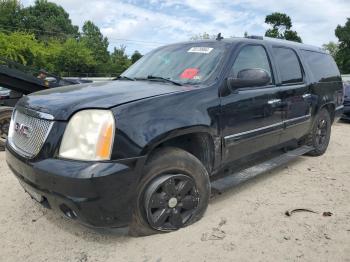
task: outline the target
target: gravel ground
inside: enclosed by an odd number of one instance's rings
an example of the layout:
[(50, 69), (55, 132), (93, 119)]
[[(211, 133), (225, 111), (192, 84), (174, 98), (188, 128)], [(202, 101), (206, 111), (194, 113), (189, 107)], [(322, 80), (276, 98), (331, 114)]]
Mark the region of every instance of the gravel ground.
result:
[[(337, 123), (333, 128), (331, 143), (326, 154), (319, 158), (303, 157), (290, 164), (247, 182), (212, 200), (203, 219), (194, 225), (176, 232), (140, 238), (128, 237), (125, 229), (96, 231), (67, 220), (58, 214), (46, 209), (35, 203), (26, 195), (6, 165), (4, 153), (0, 153), (0, 261), (154, 261), (158, 262), (165, 261), (350, 261), (350, 123)], [(298, 212), (287, 218), (285, 211), (295, 208), (307, 208), (319, 213)], [(333, 216), (325, 217), (321, 214), (326, 211), (332, 212)]]

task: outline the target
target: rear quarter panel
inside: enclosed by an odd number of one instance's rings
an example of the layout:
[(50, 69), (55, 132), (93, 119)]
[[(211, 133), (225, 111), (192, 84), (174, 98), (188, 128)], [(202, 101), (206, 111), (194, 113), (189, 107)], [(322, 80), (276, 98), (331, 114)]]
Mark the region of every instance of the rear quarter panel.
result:
[(343, 87), (340, 73), (335, 63), (333, 58), (331, 58), (332, 63), (325, 66), (329, 68), (329, 71), (333, 71), (336, 73), (324, 77), (319, 79), (312, 73), (314, 69), (311, 66), (308, 62), (304, 52), (310, 50), (300, 50), (301, 58), (304, 67), (307, 75), (310, 82), (311, 99), (312, 105), (312, 116), (314, 117), (322, 107), (329, 105), (336, 109), (342, 106)]

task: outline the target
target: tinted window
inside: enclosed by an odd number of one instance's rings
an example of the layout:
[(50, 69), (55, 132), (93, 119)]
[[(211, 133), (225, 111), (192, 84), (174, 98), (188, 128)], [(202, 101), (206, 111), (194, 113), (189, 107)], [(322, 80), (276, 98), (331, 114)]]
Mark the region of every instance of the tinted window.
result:
[(242, 49), (238, 55), (233, 66), (231, 71), (230, 76), (236, 78), (238, 73), (242, 70), (247, 69), (254, 69), (256, 68), (263, 69), (267, 72), (268, 72), (272, 80), (271, 74), (271, 70), (267, 54), (265, 50), (262, 46), (256, 46), (250, 45), (252, 46), (247, 46)]
[(296, 54), (293, 50), (288, 48), (284, 48), (274, 47), (273, 50), (276, 60), (277, 65), (280, 71), (282, 84), (287, 84), (298, 83), (303, 82), (302, 70), (301, 69), (299, 60)]
[(333, 78), (338, 78), (340, 75), (338, 68), (334, 60), (331, 56), (327, 54), (310, 51), (303, 50), (302, 52), (309, 67), (314, 77), (314, 78), (317, 82), (332, 81), (335, 79)]

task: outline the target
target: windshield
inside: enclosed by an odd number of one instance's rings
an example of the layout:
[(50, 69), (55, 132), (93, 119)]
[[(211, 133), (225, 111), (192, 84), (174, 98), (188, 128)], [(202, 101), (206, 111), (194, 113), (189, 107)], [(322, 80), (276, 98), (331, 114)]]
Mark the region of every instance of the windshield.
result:
[(135, 79), (148, 79), (161, 78), (171, 80), (178, 83), (185, 84), (198, 84), (207, 81), (215, 72), (222, 61), (226, 50), (225, 45), (214, 43), (193, 43), (189, 44), (173, 45), (161, 48), (154, 51), (145, 56), (121, 75), (121, 77)]

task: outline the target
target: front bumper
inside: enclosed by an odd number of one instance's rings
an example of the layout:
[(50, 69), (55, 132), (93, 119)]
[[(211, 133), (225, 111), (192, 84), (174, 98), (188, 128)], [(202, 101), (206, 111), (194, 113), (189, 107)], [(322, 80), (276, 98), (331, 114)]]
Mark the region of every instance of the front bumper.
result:
[(111, 161), (107, 162), (92, 162), (74, 161), (58, 159), (45, 159), (32, 162), (23, 158), (14, 152), (13, 149), (7, 146), (6, 158), (8, 165), (28, 193), (32, 195), (40, 195), (42, 199), (41, 203), (45, 206), (57, 210), (70, 218), (75, 219), (84, 224), (96, 227), (120, 227), (128, 225), (131, 219), (133, 206), (136, 194), (136, 190), (139, 178), (145, 159), (145, 157), (124, 160), (115, 162)]

